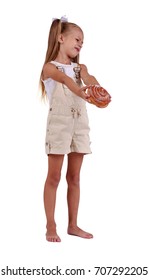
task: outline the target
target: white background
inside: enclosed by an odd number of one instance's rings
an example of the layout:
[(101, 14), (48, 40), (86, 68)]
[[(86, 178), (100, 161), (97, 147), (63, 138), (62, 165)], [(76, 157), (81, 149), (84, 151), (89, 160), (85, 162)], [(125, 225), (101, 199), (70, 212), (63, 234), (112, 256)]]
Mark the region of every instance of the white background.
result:
[[(149, 57), (148, 28), (149, 22), (147, 0), (136, 1), (130, 0), (120, 1), (116, 0), (68, 1), (70, 0), (56, 1), (41, 0), (11, 1), (1, 1), (0, 14), (0, 29), (1, 34), (0, 53), (1, 82), (0, 87), (0, 185), (0, 211), (1, 219), (0, 239), (1, 269), (8, 265), (12, 268), (23, 266), (30, 268), (51, 268), (57, 265), (62, 268), (72, 267), (92, 269), (93, 275), (88, 273), (84, 279), (99, 279), (100, 275), (94, 276), (93, 266), (149, 266), (149, 237), (148, 214), (149, 210), (148, 193), (149, 180), (148, 176), (149, 154), (148, 112), (149, 92), (148, 78), (149, 68)], [(50, 244), (45, 239), (45, 217), (43, 203), (43, 188), (47, 170), (47, 159), (44, 149), (44, 140), (48, 105), (41, 102), (38, 90), (38, 82), (47, 47), (48, 34), (51, 23), (53, 17), (60, 17), (66, 14), (70, 22), (74, 22), (81, 26), (84, 31), (85, 39), (80, 62), (86, 64), (90, 73), (96, 76), (99, 81), (112, 95), (112, 101), (107, 109), (99, 109), (87, 103), (91, 130), (92, 154), (85, 157), (81, 175), (81, 199), (79, 211), (79, 226), (94, 234), (94, 240), (85, 240), (67, 235), (67, 213), (65, 172), (67, 161), (64, 162), (62, 177), (57, 196), (56, 217), (58, 232), (62, 240), (61, 244)], [(32, 279), (42, 279), (38, 275)], [(147, 279), (143, 276), (136, 279)], [(111, 275), (106, 279), (114, 279)], [(79, 277), (72, 276), (72, 280)]]

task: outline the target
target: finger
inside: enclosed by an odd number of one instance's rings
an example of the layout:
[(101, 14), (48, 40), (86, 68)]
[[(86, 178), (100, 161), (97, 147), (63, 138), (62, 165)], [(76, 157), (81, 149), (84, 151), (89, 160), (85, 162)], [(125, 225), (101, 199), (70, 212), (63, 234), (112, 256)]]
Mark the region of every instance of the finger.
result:
[(82, 89), (83, 90), (85, 91), (86, 90), (90, 88), (92, 86), (90, 85), (85, 85), (87, 86), (83, 86)]

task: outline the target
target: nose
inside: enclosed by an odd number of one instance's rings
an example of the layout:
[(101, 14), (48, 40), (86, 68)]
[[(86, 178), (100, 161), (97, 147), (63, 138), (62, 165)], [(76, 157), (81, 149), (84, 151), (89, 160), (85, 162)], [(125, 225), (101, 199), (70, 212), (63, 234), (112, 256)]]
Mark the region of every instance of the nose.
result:
[(82, 48), (83, 43), (80, 42), (78, 45), (79, 45), (79, 48)]

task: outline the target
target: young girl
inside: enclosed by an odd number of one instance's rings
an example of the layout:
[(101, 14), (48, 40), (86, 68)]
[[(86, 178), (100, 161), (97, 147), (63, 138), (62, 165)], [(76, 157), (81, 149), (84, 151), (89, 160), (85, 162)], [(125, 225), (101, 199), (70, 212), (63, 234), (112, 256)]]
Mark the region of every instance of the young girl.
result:
[[(57, 188), (60, 181), (62, 166), (65, 154), (67, 154), (68, 162), (66, 177), (68, 188), (67, 196), (68, 206), (68, 234), (90, 239), (94, 237), (92, 234), (85, 231), (78, 227), (77, 220), (80, 192), (80, 171), (84, 155), (91, 153), (90, 146), (88, 118), (86, 108), (86, 102), (90, 95), (86, 93), (86, 89), (90, 88), (90, 85), (100, 85), (94, 77), (89, 74), (85, 65), (79, 64), (79, 54), (83, 44), (83, 31), (78, 25), (69, 22), (64, 18), (53, 20), (49, 34), (48, 46), (44, 65), (41, 74), (41, 84), (43, 97), (47, 94), (50, 105), (47, 122), (46, 139), (45, 147), (48, 158), (48, 172), (45, 184), (44, 193), (44, 203), (47, 222), (47, 228), (46, 237), (47, 241), (56, 242), (60, 242), (61, 240), (56, 230), (56, 224), (54, 218)], [(87, 86), (83, 86), (82, 81), (85, 85)]]

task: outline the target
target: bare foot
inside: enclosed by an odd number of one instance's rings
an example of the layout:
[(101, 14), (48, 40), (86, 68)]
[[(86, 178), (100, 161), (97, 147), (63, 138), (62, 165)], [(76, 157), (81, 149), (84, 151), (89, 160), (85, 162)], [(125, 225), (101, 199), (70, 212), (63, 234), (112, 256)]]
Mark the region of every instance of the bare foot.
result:
[(61, 240), (59, 236), (58, 236), (56, 231), (56, 227), (52, 227), (48, 229), (46, 235), (46, 240), (50, 242), (61, 242)]
[(74, 227), (68, 227), (68, 231), (66, 232), (70, 235), (74, 235), (82, 238), (90, 239), (93, 238), (93, 235), (89, 233), (84, 231), (78, 227), (76, 226)]
[(53, 235), (49, 234), (46, 234), (46, 240), (50, 242), (61, 242), (61, 239), (60, 238), (57, 234)]

